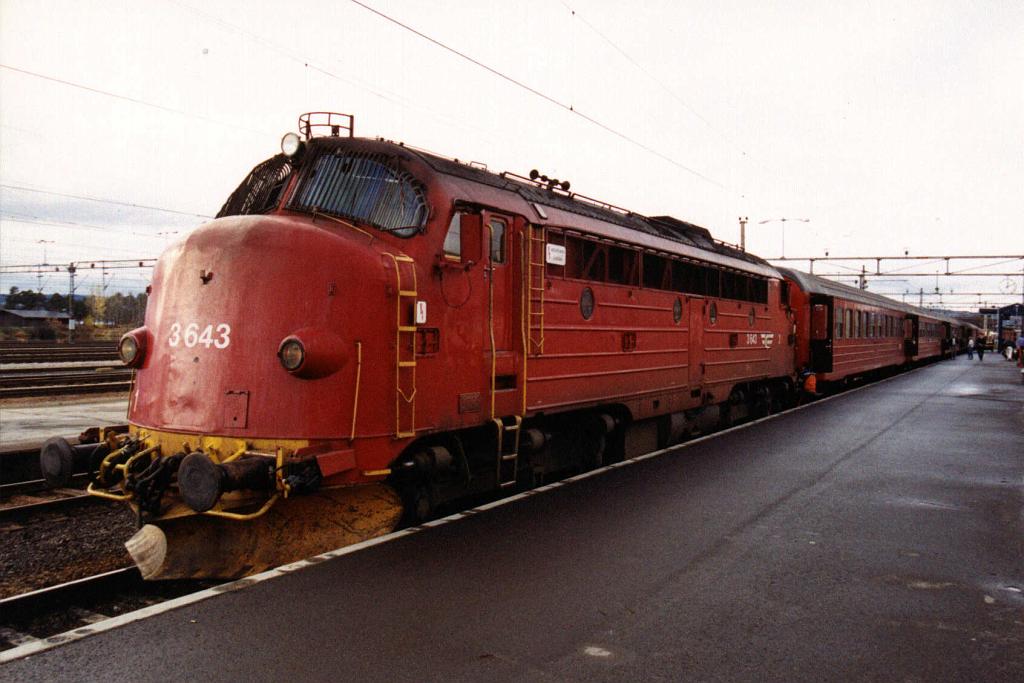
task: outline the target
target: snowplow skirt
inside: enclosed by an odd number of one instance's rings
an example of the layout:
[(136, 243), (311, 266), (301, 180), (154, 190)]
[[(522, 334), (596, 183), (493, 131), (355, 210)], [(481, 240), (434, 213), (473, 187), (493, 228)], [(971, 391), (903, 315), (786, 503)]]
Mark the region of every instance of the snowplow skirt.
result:
[(238, 521), (206, 515), (192, 515), (154, 522), (144, 526), (124, 544), (146, 580), (211, 578), (235, 579), (386, 534), (395, 529), (402, 514), (402, 501), (393, 489), (383, 484), (365, 485), (324, 490), (279, 501), (264, 514), (252, 520)]

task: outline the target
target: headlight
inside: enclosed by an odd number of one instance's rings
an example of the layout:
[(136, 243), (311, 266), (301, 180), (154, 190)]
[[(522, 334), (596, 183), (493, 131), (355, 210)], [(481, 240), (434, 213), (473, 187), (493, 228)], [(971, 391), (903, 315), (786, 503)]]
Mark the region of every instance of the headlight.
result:
[(119, 354), (122, 361), (126, 364), (131, 364), (137, 356), (138, 352), (138, 344), (131, 336), (124, 336), (119, 343)]
[(277, 354), (282, 366), (295, 377), (306, 379), (317, 379), (329, 376), (339, 370), (346, 362), (347, 354), (343, 340), (331, 332), (313, 327), (307, 327), (297, 330), (284, 338), (279, 344)]
[(145, 358), (146, 350), (147, 331), (145, 327), (141, 327), (126, 333), (120, 340), (118, 344), (118, 352), (122, 361), (126, 366), (134, 368), (141, 366)]
[(292, 338), (284, 341), (279, 348), (278, 355), (283, 367), (290, 372), (298, 369), (303, 363), (305, 359), (305, 351), (301, 342), (296, 339)]
[(286, 156), (291, 157), (295, 156), (300, 150), (302, 146), (302, 142), (299, 136), (295, 132), (291, 132), (284, 135), (281, 140), (281, 150)]

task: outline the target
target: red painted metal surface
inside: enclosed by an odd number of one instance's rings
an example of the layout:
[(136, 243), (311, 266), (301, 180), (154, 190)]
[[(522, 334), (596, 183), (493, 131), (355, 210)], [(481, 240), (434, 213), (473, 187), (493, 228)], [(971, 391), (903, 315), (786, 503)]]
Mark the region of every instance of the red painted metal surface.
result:
[(919, 310), (888, 299), (806, 274), (783, 269), (790, 286), (796, 324), (795, 367), (811, 369), (820, 381), (835, 382), (864, 375), (871, 372), (946, 355), (950, 347), (953, 322), (924, 314)]
[[(634, 420), (726, 401), (736, 388), (793, 380), (797, 368), (810, 364), (810, 295), (793, 285), (789, 303), (781, 301), (780, 274), (762, 261), (638, 231), (601, 217), (601, 210), (568, 211), (565, 197), (544, 204), (544, 191), (490, 175), (483, 179), (445, 169), (441, 161), (388, 142), (344, 138), (331, 143), (365, 155), (381, 155), (422, 185), (430, 215), (421, 234), (403, 237), (357, 222), (287, 209), (291, 186), (267, 214), (220, 218), (200, 228), (163, 254), (156, 269), (146, 322), (149, 346), (133, 392), (130, 419), (135, 425), (178, 432), (251, 438), (323, 440), (325, 471), (354, 482), (353, 461), (362, 470), (382, 470), (420, 436), (488, 424), (494, 416), (549, 414), (597, 406), (619, 406)], [(766, 287), (762, 301), (643, 287), (639, 268), (645, 254), (718, 268)], [(545, 233), (584, 236), (606, 245), (627, 264), (627, 271), (598, 282), (552, 268), (541, 275), (545, 251), (530, 241)], [(867, 340), (838, 339), (834, 346), (834, 368), (823, 376), (832, 379), (903, 361), (901, 335)], [(285, 371), (277, 354), (283, 341), (292, 336), (306, 344), (309, 355), (301, 372)], [(457, 253), (446, 253), (445, 240), (454, 216), (462, 231)], [(586, 289), (593, 295), (593, 312), (588, 318), (580, 304)], [(920, 357), (933, 353), (929, 342), (922, 341)]]

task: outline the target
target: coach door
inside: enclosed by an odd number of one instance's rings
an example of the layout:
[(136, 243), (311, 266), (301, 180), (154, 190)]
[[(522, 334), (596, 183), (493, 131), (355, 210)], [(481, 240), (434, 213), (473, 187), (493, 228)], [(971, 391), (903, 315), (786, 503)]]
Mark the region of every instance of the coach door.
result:
[(952, 346), (953, 333), (952, 324), (944, 322), (941, 325), (943, 335), (941, 341), (941, 351), (943, 356), (950, 355)]
[(810, 343), (811, 363), (815, 372), (831, 372), (833, 368), (833, 361), (832, 316), (833, 302), (832, 298), (813, 295), (811, 299)]
[(905, 354), (910, 357), (917, 357), (919, 346), (918, 342), (919, 332), (919, 318), (915, 315), (908, 315), (904, 322), (904, 340)]
[(518, 310), (514, 278), (516, 261), (513, 237), (516, 223), (512, 217), (485, 211), (482, 216), (485, 263), (486, 267), (484, 275), (487, 281), (487, 303), (488, 321), (484, 328), (484, 346), (494, 397), (494, 416), (499, 417), (520, 413), (516, 398), (519, 394), (515, 348), (515, 315)]

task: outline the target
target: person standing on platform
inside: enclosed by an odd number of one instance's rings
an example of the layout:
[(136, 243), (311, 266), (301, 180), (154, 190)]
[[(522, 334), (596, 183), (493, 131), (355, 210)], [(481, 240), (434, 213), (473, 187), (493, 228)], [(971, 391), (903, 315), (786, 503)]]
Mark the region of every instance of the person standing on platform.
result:
[(984, 340), (979, 339), (976, 344), (976, 349), (979, 361), (983, 361), (984, 351)]
[(967, 354), (968, 360), (973, 360), (973, 357), (975, 345), (975, 341), (973, 337), (968, 339), (967, 346)]

